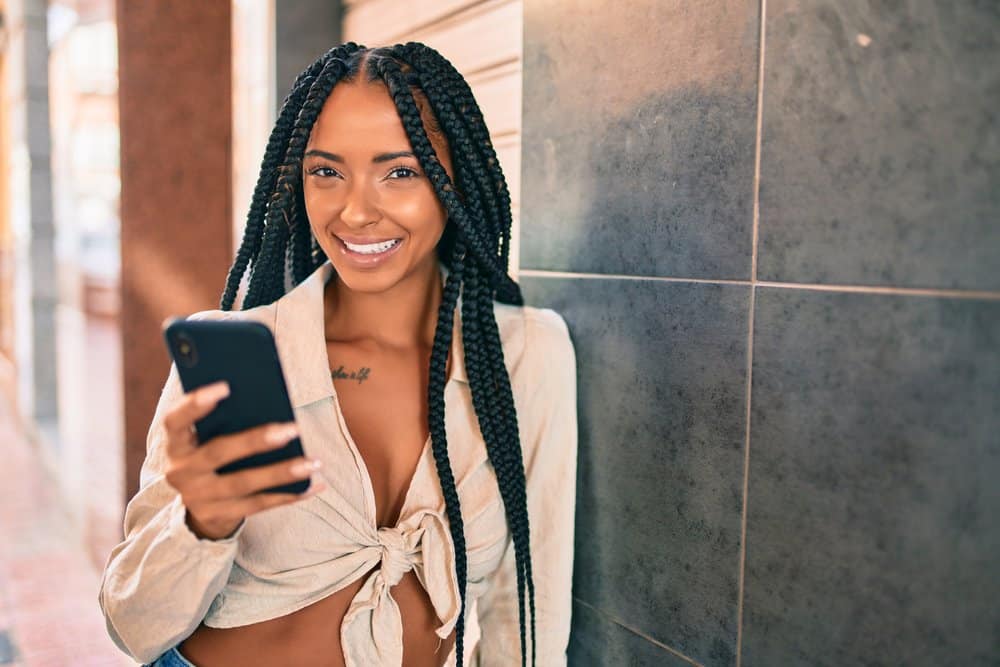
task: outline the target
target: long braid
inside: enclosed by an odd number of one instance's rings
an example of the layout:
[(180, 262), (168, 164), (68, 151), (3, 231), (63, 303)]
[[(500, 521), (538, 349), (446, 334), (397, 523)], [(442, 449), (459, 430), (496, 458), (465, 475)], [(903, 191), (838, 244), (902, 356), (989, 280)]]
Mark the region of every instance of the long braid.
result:
[(301, 282), (319, 266), (313, 253), (313, 246), (314, 236), (312, 235), (305, 209), (302, 190), (300, 188), (296, 190), (292, 216), (292, 244), (290, 248), (290, 258), (293, 280), (295, 284)]
[[(445, 354), (444, 340), (450, 338), (451, 320), (443, 320), (439, 316), (432, 354), (430, 370), (431, 378), (440, 378), (440, 387), (432, 380), (429, 392), (429, 411), (433, 407), (436, 422), (441, 416), (442, 424), (436, 428), (441, 438), (432, 438), (432, 447), (446, 503), (446, 510), (455, 548), (457, 580), (461, 604), (456, 627), (456, 656), (459, 661), (464, 654), (464, 622), (466, 603), (467, 563), (463, 518), (447, 447), (446, 433), (443, 427), (444, 406), (443, 402)], [(431, 176), (436, 190), (440, 189), (454, 195), (450, 180), (437, 158), (423, 127), (423, 122), (409, 86), (397, 62), (390, 58), (382, 58), (375, 61), (375, 68), (384, 79), (413, 147), (414, 153), (423, 168), (430, 174), (435, 166), (438, 173)], [(464, 252), (464, 234), (457, 248)], [(465, 271), (460, 261), (457, 271)], [(466, 218), (462, 210), (461, 218)]]
[[(508, 187), (490, 138), (481, 110), (464, 78), (439, 53), (432, 56), (422, 44), (411, 42), (402, 47), (410, 61), (423, 72), (428, 74), (426, 92), (437, 114), (439, 106), (450, 111), (457, 104), (459, 113), (454, 114), (460, 124), (470, 135), (485, 159), (473, 161), (474, 168), (489, 181), (481, 179), (480, 183), (488, 183), (481, 191), (488, 211), (499, 218), (491, 229), (491, 233), (502, 239), (501, 266), (506, 267), (508, 263), (511, 221), (511, 201)], [(436, 93), (443, 88), (444, 94)]]
[[(473, 402), (490, 461), (494, 467), (514, 545), (518, 595), (522, 666), (528, 661), (526, 615), (530, 614), (531, 664), (535, 664), (535, 614), (525, 476), (514, 400), (494, 313), (494, 302), (524, 305), (519, 286), (507, 274), (511, 229), (510, 194), (478, 105), (464, 79), (442, 55), (420, 43), (414, 42), (370, 50), (351, 42), (329, 50), (298, 77), (284, 103), (266, 149), (242, 244), (230, 272), (222, 301), (223, 309), (231, 309), (239, 282), (251, 262), (251, 276), (242, 309), (272, 302), (286, 293), (285, 274), (290, 267), (292, 285), (302, 281), (327, 259), (309, 227), (303, 199), (301, 168), (306, 142), (325, 101), (338, 81), (353, 81), (365, 64), (368, 81), (380, 80), (386, 85), (417, 158), (449, 217), (437, 251), (450, 270), (442, 295), (431, 355), (428, 400), (429, 431), (456, 554), (456, 572), (461, 602), (456, 629), (456, 654), (459, 665), (463, 657), (468, 562), (460, 500), (449, 458), (444, 409), (445, 370), (459, 293), (463, 300), (461, 316), (465, 362)], [(429, 120), (442, 130), (452, 152), (455, 173), (454, 183), (444, 169), (426, 133), (424, 123)]]
[[(527, 536), (528, 518), (524, 501), (524, 476), (521, 460), (515, 413), (501, 398), (502, 391), (496, 379), (498, 375), (507, 376), (499, 344), (489, 344), (490, 340), (499, 341), (490, 299), (481, 276), (469, 275), (465, 286), (471, 298), (463, 299), (463, 332), (468, 372), (475, 407), (485, 440), (493, 446), (487, 446), (497, 477), (507, 514), (515, 549), (515, 566), (520, 614), (519, 619), (522, 647), (522, 665), (526, 664), (524, 608), (526, 565), (530, 560), (530, 549)], [(495, 324), (492, 331), (486, 322), (487, 318)], [(534, 657), (534, 642), (532, 642), (532, 665), (536, 664)], [(532, 638), (534, 638), (534, 617), (532, 616)], [(484, 305), (489, 311), (484, 317)], [(533, 596), (533, 587), (529, 587), (529, 593)], [(533, 598), (530, 605), (533, 610)]]
[[(510, 488), (509, 494), (515, 509), (510, 513), (521, 515), (523, 519), (510, 524), (516, 551), (525, 553), (525, 557), (517, 559), (517, 574), (520, 609), (524, 607), (524, 587), (527, 583), (532, 639), (535, 635), (535, 615), (534, 592), (530, 552), (530, 528), (526, 502), (526, 480), (519, 442), (519, 434), (513, 396), (501, 345), (483, 345), (488, 360), (486, 367), (493, 371), (491, 380), (494, 400), (487, 402), (486, 408), (497, 425), (500, 439), (509, 444), (504, 451), (509, 468), (505, 471)], [(479, 300), (475, 302), (478, 317), (469, 318), (484, 328), (483, 335), (487, 340), (500, 341), (499, 332), (490, 300)], [(533, 640), (531, 665), (535, 665), (535, 642)], [(522, 635), (524, 632), (524, 617), (522, 613), (520, 620)]]
[(330, 51), (316, 61), (297, 77), (279, 112), (277, 121), (268, 140), (248, 214), (243, 240), (227, 278), (227, 283), (220, 305), (221, 310), (231, 310), (242, 278), (251, 259), (255, 260), (259, 252), (268, 199), (274, 187), (277, 176), (277, 165), (286, 148), (294, 119), (314, 78), (321, 70), (327, 58), (341, 54), (347, 55), (361, 47), (348, 43)]
[[(508, 264), (511, 219), (509, 190), (501, 169), (480, 109), (465, 79), (452, 67), (436, 66), (431, 78), (446, 85), (448, 95), (441, 100), (451, 107), (453, 98), (461, 111), (456, 117), (477, 143), (482, 155), (481, 160), (472, 162), (476, 169), (481, 192), (488, 203), (487, 209), (496, 213), (494, 232), (501, 238), (501, 267)], [(505, 472), (516, 498), (517, 509), (525, 508), (523, 521), (512, 521), (515, 549), (524, 551), (528, 557), (518, 560), (518, 576), (519, 598), (523, 612), (523, 587), (526, 580), (529, 594), (532, 639), (535, 634), (534, 590), (529, 545), (529, 524), (526, 509), (525, 475), (520, 450), (515, 406), (501, 346), (497, 344), (481, 346), (489, 357), (487, 365), (494, 370), (496, 400), (486, 402), (490, 415), (509, 447), (502, 451), (507, 454), (512, 469)], [(468, 317), (468, 321), (476, 320), (486, 327), (486, 337), (499, 342), (499, 335), (490, 300), (471, 300), (478, 305), (478, 318)], [(438, 64), (434, 58), (425, 57), (428, 50), (411, 43), (417, 64), (429, 59), (431, 68)], [(532, 640), (532, 665), (536, 664), (535, 644)], [(433, 106), (438, 97), (429, 91), (428, 96)], [(521, 613), (521, 632), (524, 633), (524, 617)]]
[[(472, 209), (473, 215), (486, 225), (480, 233), (491, 239), (500, 237), (500, 222), (502, 218), (498, 201), (495, 196), (478, 151), (467, 127), (452, 101), (453, 97), (442, 81), (444, 77), (438, 64), (432, 61), (427, 67), (434, 67), (430, 71), (420, 70), (421, 87), (439, 124), (447, 125), (454, 133), (448, 138), (456, 169), (456, 184), (461, 192), (476, 188), (478, 196), (468, 197), (463, 200)], [(426, 58), (415, 58), (414, 62), (418, 67)], [(462, 104), (464, 110), (469, 104)]]
[[(528, 518), (526, 509), (524, 472), (513, 399), (492, 307), (491, 289), (479, 289), (478, 278), (474, 269), (467, 278), (468, 297), (463, 299), (463, 340), (468, 330), (471, 340), (465, 340), (465, 348), (472, 351), (472, 361), (467, 364), (474, 403), (485, 441), (491, 457), (507, 512), (515, 547), (522, 648), (522, 666), (526, 661), (526, 653), (524, 609), (525, 585), (531, 571)], [(391, 59), (385, 59), (380, 66), (417, 156), (422, 154), (417, 145), (429, 147), (418, 112), (399, 65)], [(437, 119), (450, 141), (459, 140), (458, 156), (474, 163), (483, 158), (460, 147), (465, 134), (453, 119), (453, 114), (443, 113)], [(470, 219), (475, 225), (476, 219), (473, 215), (457, 216), (460, 228), (465, 234), (484, 235), (484, 221), (480, 218), (478, 227), (470, 230), (460, 223)], [(535, 659), (534, 614), (534, 584), (528, 581), (529, 608), (532, 615), (532, 665)], [(445, 173), (445, 179), (433, 179), (436, 190), (448, 192), (450, 183)], [(501, 250), (498, 246), (491, 260), (498, 263)], [(429, 100), (433, 86), (421, 86)], [(485, 358), (475, 353), (480, 350), (487, 351)], [(468, 106), (476, 105), (469, 93)], [(434, 79), (433, 74), (419, 78)], [(473, 202), (478, 198), (466, 197)]]
[(402, 47), (416, 67), (433, 73), (433, 80), (442, 83), (447, 91), (447, 99), (459, 100), (459, 121), (467, 128), (482, 154), (485, 161), (485, 173), (490, 179), (498, 198), (495, 210), (501, 217), (498, 234), (502, 236), (501, 266), (506, 267), (508, 263), (511, 220), (511, 200), (508, 186), (491, 140), (480, 108), (474, 97), (468, 84), (458, 71), (443, 57), (419, 43), (411, 42)]
[(303, 225), (300, 215), (297, 226), (293, 217), (296, 191), (301, 189), (301, 168), (306, 144), (313, 125), (333, 87), (346, 70), (346, 63), (340, 57), (330, 57), (311, 85), (291, 131), (270, 206), (268, 210), (261, 253), (260, 265), (263, 269), (263, 279), (255, 281), (256, 271), (251, 277), (246, 300), (251, 306), (274, 301), (285, 293), (284, 274), (287, 259), (285, 255), (291, 233), (309, 234), (308, 225)]
[[(454, 83), (454, 77), (449, 76), (447, 68), (436, 67), (437, 62), (430, 58), (434, 71), (430, 74), (422, 71), (426, 82), (422, 87), (439, 122), (447, 125), (456, 120), (451, 143), (453, 153), (462, 156), (455, 164), (475, 169), (475, 179), (469, 179), (466, 169), (455, 168), (458, 184), (474, 182), (480, 195), (487, 203), (494, 224), (488, 232), (493, 236), (501, 236), (498, 217), (501, 212), (500, 198), (494, 197), (494, 189), (506, 196), (504, 211), (506, 215), (502, 229), (510, 230), (509, 196), (504, 179), (499, 177), (500, 188), (488, 180), (487, 172), (470, 143), (467, 135), (475, 133), (466, 124), (485, 134), (485, 125), (478, 107), (463, 79), (457, 77), (463, 86), (467, 101), (451, 86), (451, 94), (441, 94), (442, 86), (437, 82), (443, 80)], [(484, 439), (488, 442), (497, 437), (508, 443), (508, 448), (499, 448), (500, 455), (509, 454), (517, 444), (516, 412), (512, 401), (502, 400), (512, 396), (500, 345), (483, 345), (476, 332), (468, 338), (468, 347), (473, 351), (471, 363), (467, 358), (467, 365), (478, 367), (478, 351), (483, 350), (490, 357), (484, 365), (492, 370), (496, 400), (482, 401), (476, 406), (477, 414), (488, 413), (488, 418), (479, 420), (485, 426)], [(485, 327), (487, 336), (500, 340), (489, 299), (469, 298), (463, 304), (463, 327), (477, 329), (480, 324)], [(512, 456), (510, 460), (511, 469), (498, 472), (498, 481), (509, 481), (514, 502), (507, 502), (521, 508), (526, 503), (523, 464), (521, 456)], [(530, 558), (519, 559), (517, 572), (519, 593), (523, 608), (523, 588), (527, 580), (529, 605), (532, 621), (531, 631), (534, 636), (534, 592)], [(527, 521), (513, 523), (515, 549), (529, 553), (529, 527)], [(405, 47), (413, 63), (419, 67), (427, 58), (420, 57), (421, 49), (412, 49), (412, 44)], [(470, 294), (478, 294), (476, 273), (472, 271), (466, 286)], [(454, 114), (453, 98), (462, 101), (463, 114)], [(487, 161), (496, 157), (487, 136)], [(506, 260), (507, 245), (497, 251)], [(480, 124), (468, 121), (474, 114), (479, 116)], [(520, 619), (523, 635), (524, 621), (523, 614)], [(533, 651), (532, 664), (536, 661)], [(505, 240), (510, 234), (503, 234)]]

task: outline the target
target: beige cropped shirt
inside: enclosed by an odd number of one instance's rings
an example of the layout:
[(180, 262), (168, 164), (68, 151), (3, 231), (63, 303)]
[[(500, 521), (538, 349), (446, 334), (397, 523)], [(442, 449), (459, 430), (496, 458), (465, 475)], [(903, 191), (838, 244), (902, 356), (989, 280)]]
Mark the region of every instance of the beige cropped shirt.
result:
[[(103, 574), (99, 598), (113, 642), (135, 659), (147, 663), (190, 635), (202, 621), (215, 629), (240, 626), (287, 615), (339, 590), (378, 567), (353, 598), (339, 630), (347, 667), (401, 666), (403, 625), (391, 588), (411, 568), (426, 590), (441, 623), (436, 634), (445, 639), (456, 625), (460, 607), (453, 542), (429, 438), (425, 444), (395, 527), (376, 528), (374, 490), (365, 464), (347, 429), (330, 374), (324, 334), (323, 288), (334, 272), (329, 260), (277, 302), (244, 311), (204, 311), (191, 316), (196, 319), (249, 319), (265, 323), (273, 332), (305, 454), (324, 461), (320, 473), (328, 487), (315, 496), (249, 516), (232, 537), (220, 540), (200, 539), (187, 528), (181, 496), (164, 479), (163, 415), (183, 394), (175, 365), (171, 367), (148, 433), (147, 454), (140, 473), (140, 489), (125, 508), (124, 540), (112, 550)], [(570, 628), (577, 448), (576, 373), (575, 354), (565, 321), (552, 309), (493, 304), (515, 401), (525, 469), (535, 596), (537, 659), (541, 666), (565, 665)], [(451, 348), (451, 367), (445, 390), (445, 424), (451, 463), (461, 503), (467, 549), (466, 628), (475, 607), (480, 640), (466, 649), (464, 664), (483, 667), (521, 664), (514, 549), (497, 483), (478, 425), (464, 364), (458, 305)], [(448, 269), (439, 263), (443, 281)]]

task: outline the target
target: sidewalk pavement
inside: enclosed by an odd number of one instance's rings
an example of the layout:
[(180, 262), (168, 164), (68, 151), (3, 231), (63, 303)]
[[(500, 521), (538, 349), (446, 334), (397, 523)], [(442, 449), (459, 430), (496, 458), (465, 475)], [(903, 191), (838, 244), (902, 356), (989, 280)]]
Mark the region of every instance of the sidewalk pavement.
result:
[(71, 519), (71, 514), (54, 481), (44, 466), (36, 445), (23, 433), (6, 392), (0, 392), (0, 581), (0, 666), (35, 667), (116, 667), (136, 664), (115, 647), (108, 636), (98, 602), (99, 574), (88, 556), (84, 538)]

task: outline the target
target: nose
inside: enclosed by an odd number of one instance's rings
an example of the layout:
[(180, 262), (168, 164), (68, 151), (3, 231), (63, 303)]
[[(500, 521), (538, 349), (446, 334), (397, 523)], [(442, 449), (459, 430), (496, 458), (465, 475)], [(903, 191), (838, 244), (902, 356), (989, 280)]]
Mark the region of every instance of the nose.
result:
[(374, 200), (374, 196), (364, 179), (357, 179), (349, 186), (340, 216), (343, 222), (351, 228), (359, 228), (378, 221), (380, 217), (380, 212)]

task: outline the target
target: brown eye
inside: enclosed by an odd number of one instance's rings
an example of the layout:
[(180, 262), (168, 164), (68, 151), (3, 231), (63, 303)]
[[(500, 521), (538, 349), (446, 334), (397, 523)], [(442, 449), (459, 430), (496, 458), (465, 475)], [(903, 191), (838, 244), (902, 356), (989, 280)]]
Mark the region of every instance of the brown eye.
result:
[[(419, 176), (418, 172), (408, 167), (402, 166), (397, 166), (392, 169), (387, 176), (397, 180), (401, 178), (411, 178)], [(395, 174), (404, 174), (401, 176), (392, 176)]]
[(324, 166), (319, 166), (308, 170), (307, 174), (319, 176), (322, 178), (334, 176), (338, 175), (336, 171), (328, 167)]

